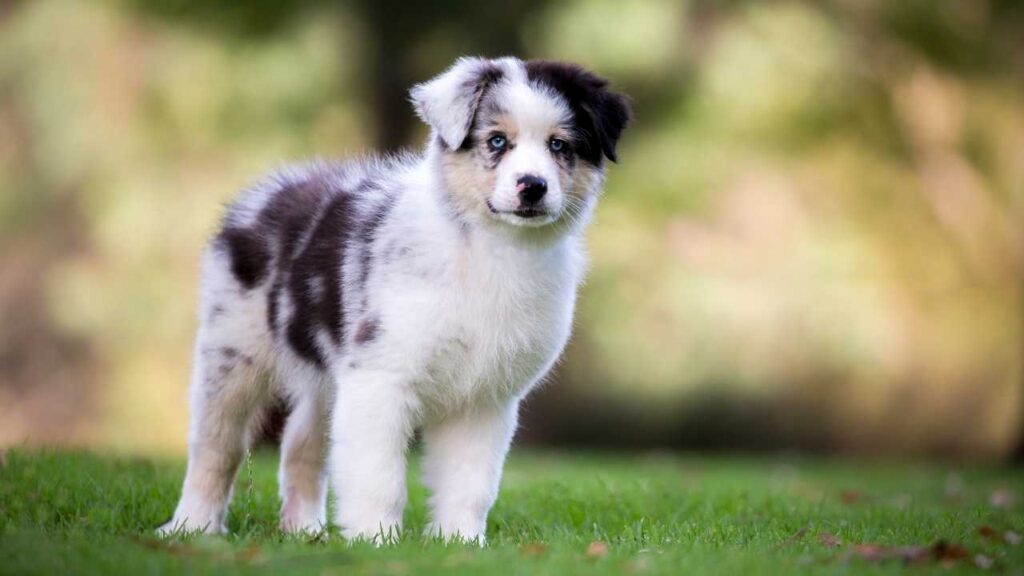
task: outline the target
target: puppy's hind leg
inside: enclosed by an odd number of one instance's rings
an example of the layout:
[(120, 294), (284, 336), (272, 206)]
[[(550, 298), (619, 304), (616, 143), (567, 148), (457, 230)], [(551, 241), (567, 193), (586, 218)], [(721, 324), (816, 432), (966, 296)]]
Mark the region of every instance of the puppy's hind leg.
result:
[(269, 397), (269, 389), (256, 366), (251, 350), (218, 344), (218, 339), (205, 337), (201, 329), (196, 347), (191, 388), (192, 411), (190, 428), (188, 465), (181, 497), (172, 520), (159, 528), (159, 533), (172, 533), (176, 531), (218, 533), (226, 532), (225, 517), (236, 472), (248, 443), (254, 417), (266, 404)]
[(295, 533), (313, 533), (322, 531), (327, 526), (326, 513), (327, 488), (326, 467), (328, 444), (328, 421), (333, 400), (333, 384), (328, 377), (319, 370), (305, 365), (280, 376), (292, 399), (292, 408), (286, 422), (282, 440), (279, 479), (279, 487), (282, 504), (280, 526), (283, 531)]

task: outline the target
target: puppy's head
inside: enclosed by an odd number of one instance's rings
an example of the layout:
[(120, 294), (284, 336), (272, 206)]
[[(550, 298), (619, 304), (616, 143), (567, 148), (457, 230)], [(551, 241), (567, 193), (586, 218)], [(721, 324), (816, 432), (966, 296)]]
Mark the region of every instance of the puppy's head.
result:
[(616, 160), (616, 143), (630, 116), (627, 98), (608, 90), (607, 81), (575, 65), (543, 61), (522, 61), (512, 58), (495, 59), (462, 58), (441, 75), (412, 89), (411, 98), (419, 116), (433, 129), (434, 146), (440, 150), (442, 174), (456, 212), (474, 220), (521, 227), (539, 228), (562, 222), (568, 228), (586, 220), (601, 188), (605, 160)]

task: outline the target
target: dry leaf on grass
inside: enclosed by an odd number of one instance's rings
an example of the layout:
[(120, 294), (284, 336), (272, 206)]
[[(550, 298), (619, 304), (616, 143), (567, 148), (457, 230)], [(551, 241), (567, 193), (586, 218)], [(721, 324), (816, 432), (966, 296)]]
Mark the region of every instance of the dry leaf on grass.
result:
[(869, 561), (876, 562), (880, 561), (886, 556), (888, 552), (886, 548), (882, 546), (871, 544), (858, 544), (853, 546), (852, 551), (854, 555)]
[(937, 560), (958, 560), (967, 557), (968, 552), (964, 546), (957, 544), (952, 544), (941, 539), (933, 545), (932, 550), (933, 554)]
[(525, 555), (530, 556), (538, 556), (544, 554), (547, 550), (548, 547), (544, 544), (540, 543), (530, 543), (520, 547), (520, 552)]
[(990, 525), (983, 525), (978, 528), (978, 534), (982, 537), (986, 539), (995, 539), (998, 535), (998, 531)]
[(840, 497), (841, 501), (846, 504), (854, 504), (858, 502), (862, 499), (863, 495), (860, 491), (852, 490), (845, 490), (841, 492)]
[(880, 563), (887, 560), (898, 560), (907, 565), (919, 565), (933, 560), (945, 567), (951, 567), (961, 560), (968, 557), (969, 553), (964, 546), (940, 540), (931, 546), (919, 546), (915, 545), (894, 547), (874, 544), (856, 544), (845, 554), (844, 558), (857, 557), (872, 563)]
[(588, 558), (597, 559), (605, 557), (608, 553), (608, 546), (606, 543), (599, 541), (594, 541), (589, 544), (586, 550), (585, 554)]
[(916, 565), (925, 563), (931, 556), (931, 551), (928, 547), (920, 546), (903, 546), (895, 549), (894, 553), (895, 557), (899, 559), (906, 565)]
[(824, 546), (829, 548), (833, 548), (838, 547), (841, 543), (841, 541), (836, 535), (827, 533), (819, 534), (818, 539), (819, 543)]

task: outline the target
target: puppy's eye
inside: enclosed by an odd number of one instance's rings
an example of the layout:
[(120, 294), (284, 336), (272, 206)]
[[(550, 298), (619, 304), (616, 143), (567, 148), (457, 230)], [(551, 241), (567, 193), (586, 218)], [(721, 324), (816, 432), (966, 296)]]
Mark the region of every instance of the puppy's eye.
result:
[(507, 146), (508, 142), (506, 137), (502, 135), (495, 135), (490, 137), (488, 141), (488, 145), (491, 149), (496, 151), (504, 149)]
[(555, 153), (559, 153), (565, 150), (568, 144), (563, 140), (558, 138), (552, 138), (549, 142), (549, 147), (550, 151)]

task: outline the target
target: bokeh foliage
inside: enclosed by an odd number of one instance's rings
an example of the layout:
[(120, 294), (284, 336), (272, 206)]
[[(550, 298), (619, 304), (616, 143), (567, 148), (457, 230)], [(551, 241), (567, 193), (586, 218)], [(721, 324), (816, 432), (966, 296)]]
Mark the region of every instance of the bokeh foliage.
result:
[(185, 401), (199, 249), (232, 193), (281, 161), (416, 144), (423, 135), (405, 102), (405, 89), (466, 53), (571, 59), (597, 69), (634, 97), (637, 121), (625, 139), (590, 237), (593, 271), (580, 299), (576, 336), (555, 379), (526, 410), (524, 438), (554, 442), (754, 448), (800, 448), (1004, 455), (1019, 445), (1024, 397), (1024, 241), (1024, 14), (1015, 2), (976, 0), (758, 3), (588, 0), (488, 3), (449, 0), (433, 3), (300, 1), (295, 3), (164, 0), (34, 0), (0, 4), (0, 355), (0, 442), (71, 441), (139, 450), (181, 450), (185, 435)]

